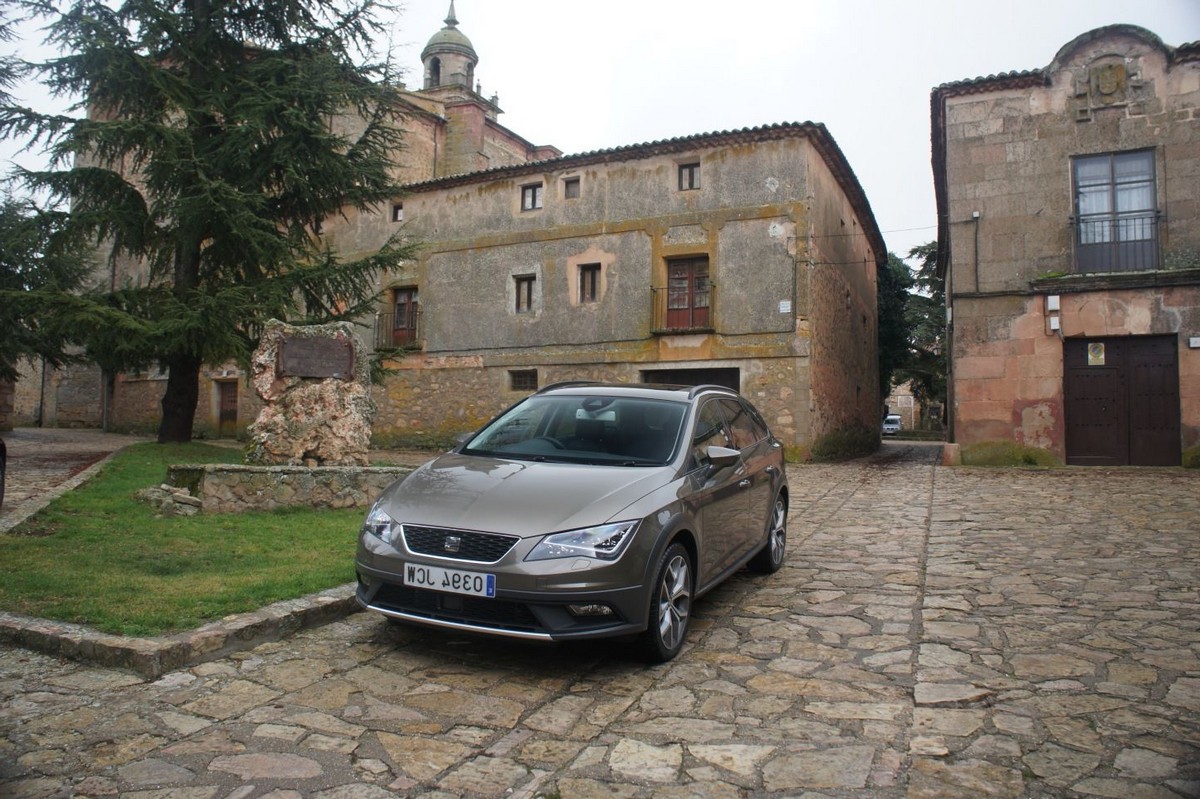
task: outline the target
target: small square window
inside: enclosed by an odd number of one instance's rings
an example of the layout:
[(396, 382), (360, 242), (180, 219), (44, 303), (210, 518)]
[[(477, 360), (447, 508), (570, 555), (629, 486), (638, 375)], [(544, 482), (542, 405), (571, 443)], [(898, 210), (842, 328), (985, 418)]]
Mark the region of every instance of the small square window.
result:
[(692, 162), (694, 163), (680, 164), (679, 169), (679, 190), (694, 190), (700, 188), (700, 162)]
[(403, 222), (404, 218), (404, 211), (402, 202), (392, 205), (392, 222)]
[(521, 190), (521, 211), (527, 211), (537, 210), (543, 208), (543, 185), (540, 183), (532, 185), (523, 186)]
[(579, 290), (578, 295), (580, 304), (597, 302), (599, 295), (599, 282), (601, 265), (597, 263), (591, 264), (580, 264), (579, 269)]
[(563, 180), (563, 195), (565, 199), (578, 199), (581, 195), (581, 185), (580, 178), (576, 177), (570, 177)]
[(534, 289), (536, 277), (532, 275), (515, 276), (516, 300), (515, 307), (516, 313), (527, 313), (531, 312), (533, 307)]
[(510, 390), (515, 391), (536, 391), (538, 388), (538, 374), (536, 369), (530, 370), (509, 370)]

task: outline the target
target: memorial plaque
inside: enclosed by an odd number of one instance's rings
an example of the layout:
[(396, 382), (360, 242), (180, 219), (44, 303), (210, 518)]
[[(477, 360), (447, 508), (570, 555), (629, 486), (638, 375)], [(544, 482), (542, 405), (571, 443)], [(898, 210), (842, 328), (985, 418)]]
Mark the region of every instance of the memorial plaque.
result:
[(284, 337), (280, 343), (278, 359), (278, 375), (284, 377), (331, 378), (350, 380), (354, 378), (355, 359), (351, 342), (343, 338)]

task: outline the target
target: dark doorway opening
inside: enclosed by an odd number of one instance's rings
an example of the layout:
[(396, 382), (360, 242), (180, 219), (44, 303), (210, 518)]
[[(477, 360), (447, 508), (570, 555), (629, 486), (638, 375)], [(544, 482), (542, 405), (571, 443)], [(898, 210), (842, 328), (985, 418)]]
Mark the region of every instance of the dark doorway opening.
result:
[(218, 438), (235, 438), (237, 434), (238, 385), (236, 381), (224, 381), (218, 383), (219, 393), (219, 415)]
[(740, 392), (740, 369), (732, 368), (661, 369), (641, 370), (642, 383), (654, 383), (693, 386), (705, 384), (722, 386)]

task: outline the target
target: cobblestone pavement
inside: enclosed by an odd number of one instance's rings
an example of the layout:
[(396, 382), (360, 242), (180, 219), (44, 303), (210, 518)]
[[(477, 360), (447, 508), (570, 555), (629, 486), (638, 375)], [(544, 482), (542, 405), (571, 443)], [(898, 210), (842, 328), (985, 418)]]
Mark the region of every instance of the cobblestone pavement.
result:
[(69, 490), (85, 478), (92, 467), (98, 465), (116, 451), (134, 442), (148, 440), (140, 437), (103, 433), (92, 430), (80, 430), (49, 428), (19, 428), (2, 434), (7, 448), (7, 468), (3, 505), (0, 509), (0, 533), (6, 532), (64, 491)]
[(648, 668), (614, 644), (542, 647), (398, 627), (365, 613), (149, 682), (128, 674), (0, 646), (0, 797), (106, 796), (173, 799), (416, 797), (667, 797), (872, 797), (1200, 797), (1200, 475), (1179, 470), (981, 470), (935, 466), (937, 449), (889, 441), (878, 456), (850, 464), (792, 467), (789, 560), (771, 577), (739, 575), (698, 603), (688, 647), (673, 663)]

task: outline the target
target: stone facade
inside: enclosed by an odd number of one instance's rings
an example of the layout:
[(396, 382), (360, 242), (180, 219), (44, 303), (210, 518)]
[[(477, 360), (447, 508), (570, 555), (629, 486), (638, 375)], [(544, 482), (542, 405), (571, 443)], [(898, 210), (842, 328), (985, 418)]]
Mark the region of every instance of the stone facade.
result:
[[(794, 457), (802, 457), (816, 439), (848, 431), (878, 432), (876, 269), (887, 253), (862, 188), (835, 141), (822, 124), (789, 124), (685, 137), (567, 157), (549, 145), (535, 145), (500, 124), (498, 99), (483, 97), (474, 78), (477, 55), (457, 24), (452, 4), (445, 28), (434, 35), (422, 55), (425, 77), (421, 90), (398, 89), (396, 101), (405, 113), (406, 146), (395, 168), (409, 190), (389, 207), (363, 213), (350, 208), (322, 230), (332, 247), (347, 255), (373, 251), (399, 229), (424, 245), (418, 259), (382, 279), (379, 315), (360, 322), (392, 372), (372, 393), (378, 409), (373, 431), (376, 445), (446, 445), (534, 388), (562, 380), (719, 382), (741, 390), (757, 404)], [(262, 405), (237, 365), (224, 363), (202, 373), (195, 431), (200, 436), (241, 436)], [(118, 375), (106, 410), (110, 429), (146, 431), (156, 426), (165, 379), (157, 375)], [(335, 123), (349, 131), (359, 122), (349, 116)]]
[[(672, 382), (728, 382), (758, 404), (773, 428), (798, 456), (818, 437), (850, 429), (873, 430), (878, 424), (875, 269), (885, 249), (861, 189), (825, 128), (807, 123), (688, 137), (414, 184), (405, 200), (405, 226), (426, 243), (418, 259), (385, 280), (385, 297), (419, 295), (418, 334), (387, 363), (394, 371), (375, 394), (380, 408), (374, 436), (388, 445), (442, 444), (475, 427), (531, 389), (513, 377), (523, 372), (537, 387), (563, 380), (658, 381), (666, 369)], [(678, 324), (665, 317), (672, 270), (683, 260), (702, 262), (710, 289), (702, 320)], [(326, 231), (339, 248), (358, 251), (380, 245), (394, 228), (388, 218), (359, 216)], [(694, 164), (700, 186), (681, 190), (679, 172), (684, 164)], [(541, 191), (539, 208), (521, 207), (531, 186)], [(587, 270), (594, 270), (590, 293), (581, 289)]]
[[(950, 419), (952, 440), (964, 445), (997, 439), (1045, 449), (1067, 462), (1089, 462), (1079, 435), (1085, 414), (1100, 413), (1108, 404), (1088, 395), (1086, 368), (1076, 373), (1065, 356), (1071, 341), (1125, 340), (1135, 345), (1149, 337), (1172, 337), (1177, 363), (1164, 367), (1167, 380), (1177, 384), (1178, 446), (1168, 460), (1200, 443), (1200, 155), (1200, 46), (1170, 47), (1144, 29), (1119, 24), (1086, 33), (1063, 47), (1046, 69), (945, 84), (932, 92), (934, 167), (939, 213), (939, 266), (945, 278), (950, 309)], [(1113, 437), (1128, 436), (1144, 422), (1137, 414), (1165, 413), (1169, 404), (1111, 421)], [(1141, 184), (1133, 184), (1129, 164), (1139, 159), (1146, 165)], [(1129, 387), (1129, 391), (1162, 394), (1158, 388)], [(1088, 361), (1100, 370), (1114, 365)]]

